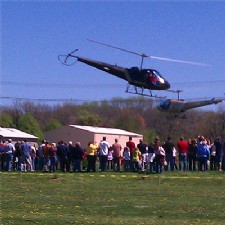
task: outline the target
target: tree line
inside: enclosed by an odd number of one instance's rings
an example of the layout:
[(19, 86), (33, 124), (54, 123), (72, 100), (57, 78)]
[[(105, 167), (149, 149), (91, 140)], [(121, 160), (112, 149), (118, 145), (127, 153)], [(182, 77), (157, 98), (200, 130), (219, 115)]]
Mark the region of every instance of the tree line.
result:
[(134, 97), (130, 98), (114, 98), (108, 101), (94, 102), (84, 103), (80, 104), (68, 103), (52, 105), (37, 103), (31, 101), (15, 102), (9, 106), (1, 106), (0, 117), (0, 127), (6, 127), (15, 128), (39, 137), (40, 140), (44, 138), (44, 133), (51, 130), (70, 124), (117, 128), (126, 130), (132, 132), (143, 134), (146, 142), (150, 142), (158, 135), (162, 140), (166, 140), (168, 136), (177, 141), (181, 134), (187, 138), (193, 138), (200, 134), (213, 139), (218, 136), (222, 136), (223, 137), (225, 129), (225, 107), (221, 104), (216, 111), (193, 110), (185, 112), (185, 118), (184, 115), (176, 117), (167, 113), (160, 112), (155, 108), (155, 104), (153, 100), (149, 98), (139, 97)]

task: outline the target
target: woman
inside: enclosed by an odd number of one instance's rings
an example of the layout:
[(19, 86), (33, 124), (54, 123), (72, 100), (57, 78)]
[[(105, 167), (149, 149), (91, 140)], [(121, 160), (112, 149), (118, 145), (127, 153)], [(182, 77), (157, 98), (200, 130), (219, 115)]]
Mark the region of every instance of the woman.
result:
[(154, 145), (155, 159), (154, 159), (156, 167), (156, 173), (162, 173), (162, 169), (164, 165), (165, 157), (165, 151), (161, 145), (159, 140), (156, 140)]

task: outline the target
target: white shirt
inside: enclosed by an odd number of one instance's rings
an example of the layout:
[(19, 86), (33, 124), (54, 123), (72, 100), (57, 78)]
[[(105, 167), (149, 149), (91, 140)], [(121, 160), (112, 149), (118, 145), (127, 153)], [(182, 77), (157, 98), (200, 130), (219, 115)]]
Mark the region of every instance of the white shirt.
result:
[(101, 141), (100, 144), (100, 155), (108, 155), (109, 143), (106, 141)]

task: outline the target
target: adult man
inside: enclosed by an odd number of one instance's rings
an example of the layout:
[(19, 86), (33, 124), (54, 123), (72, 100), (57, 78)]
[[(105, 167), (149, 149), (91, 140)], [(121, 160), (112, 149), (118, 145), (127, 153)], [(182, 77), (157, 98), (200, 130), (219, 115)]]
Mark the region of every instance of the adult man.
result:
[(172, 142), (170, 137), (168, 137), (167, 140), (163, 146), (163, 147), (165, 151), (165, 155), (166, 153), (165, 159), (167, 163), (167, 167), (166, 165), (165, 170), (168, 170), (169, 166), (171, 171), (175, 170), (174, 169), (174, 165), (173, 152), (174, 145), (173, 142)]
[(60, 165), (61, 172), (70, 172), (67, 167), (68, 163), (68, 148), (66, 144), (62, 141), (60, 141), (57, 147), (57, 156), (59, 157)]
[(5, 162), (6, 162), (5, 166), (5, 170), (7, 171), (11, 171), (13, 166), (13, 155), (15, 151), (15, 148), (13, 144), (12, 145), (12, 141), (13, 140), (9, 139), (7, 144), (6, 145), (4, 150), (5, 154)]
[(135, 147), (136, 147), (134, 141), (133, 143), (132, 138), (130, 135), (129, 140), (126, 144), (126, 147), (128, 147), (130, 151), (130, 170), (133, 171), (134, 169), (133, 155)]
[(73, 172), (81, 172), (81, 162), (83, 158), (84, 152), (84, 151), (81, 147), (80, 142), (78, 142), (74, 145), (76, 146), (72, 148), (70, 152), (70, 154), (73, 166)]
[(216, 166), (219, 171), (222, 171), (222, 165), (223, 149), (223, 145), (220, 137), (217, 137), (214, 143), (216, 150), (215, 160), (216, 162)]
[(114, 171), (115, 171), (119, 172), (120, 170), (120, 160), (122, 147), (121, 146), (118, 142), (118, 139), (115, 139), (115, 143), (112, 145), (113, 149), (113, 165)]
[(27, 142), (26, 138), (21, 145), (22, 156), (23, 170), (24, 171), (26, 172), (28, 169), (27, 165), (28, 167), (29, 165), (29, 170), (32, 171), (34, 171), (33, 168), (31, 157), (30, 152), (31, 154), (31, 145)]
[(109, 147), (110, 147), (108, 142), (106, 141), (106, 137), (103, 137), (103, 139), (100, 143), (99, 147), (100, 147), (99, 155), (100, 161), (100, 169), (102, 172), (106, 171), (106, 168), (108, 156), (108, 151)]
[(145, 144), (141, 138), (139, 141), (139, 145), (138, 143), (137, 147), (141, 153), (141, 158), (142, 162), (141, 160), (142, 166), (141, 164), (142, 168), (142, 171), (145, 171), (147, 159), (147, 154), (148, 156), (147, 150), (148, 150), (146, 142)]
[(188, 144), (185, 140), (184, 142), (184, 137), (180, 137), (180, 141), (177, 144), (177, 146), (179, 154), (179, 170), (181, 170), (186, 171), (187, 167), (187, 158), (188, 148)]
[(0, 169), (2, 172), (5, 168), (5, 148), (6, 144), (4, 140), (2, 140), (0, 144)]

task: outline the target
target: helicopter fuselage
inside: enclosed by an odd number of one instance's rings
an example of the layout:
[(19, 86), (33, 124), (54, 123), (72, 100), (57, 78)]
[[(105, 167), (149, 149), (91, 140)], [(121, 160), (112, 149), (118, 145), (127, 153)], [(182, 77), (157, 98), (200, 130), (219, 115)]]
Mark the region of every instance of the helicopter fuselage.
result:
[(223, 99), (218, 99), (212, 98), (211, 100), (193, 101), (187, 101), (171, 99), (167, 99), (163, 101), (159, 104), (157, 108), (161, 111), (163, 112), (167, 112), (175, 114), (179, 114), (184, 112), (190, 109), (192, 109), (204, 106), (215, 104), (217, 104), (223, 101)]
[(89, 59), (77, 56), (71, 56), (77, 58), (77, 60), (88, 65), (113, 75), (119, 78), (126, 80), (129, 84), (133, 85), (142, 89), (157, 90), (166, 90), (170, 88), (170, 86), (169, 82), (165, 79), (163, 77), (157, 70), (151, 69), (140, 69), (137, 67), (126, 68), (117, 66), (102, 62)]

